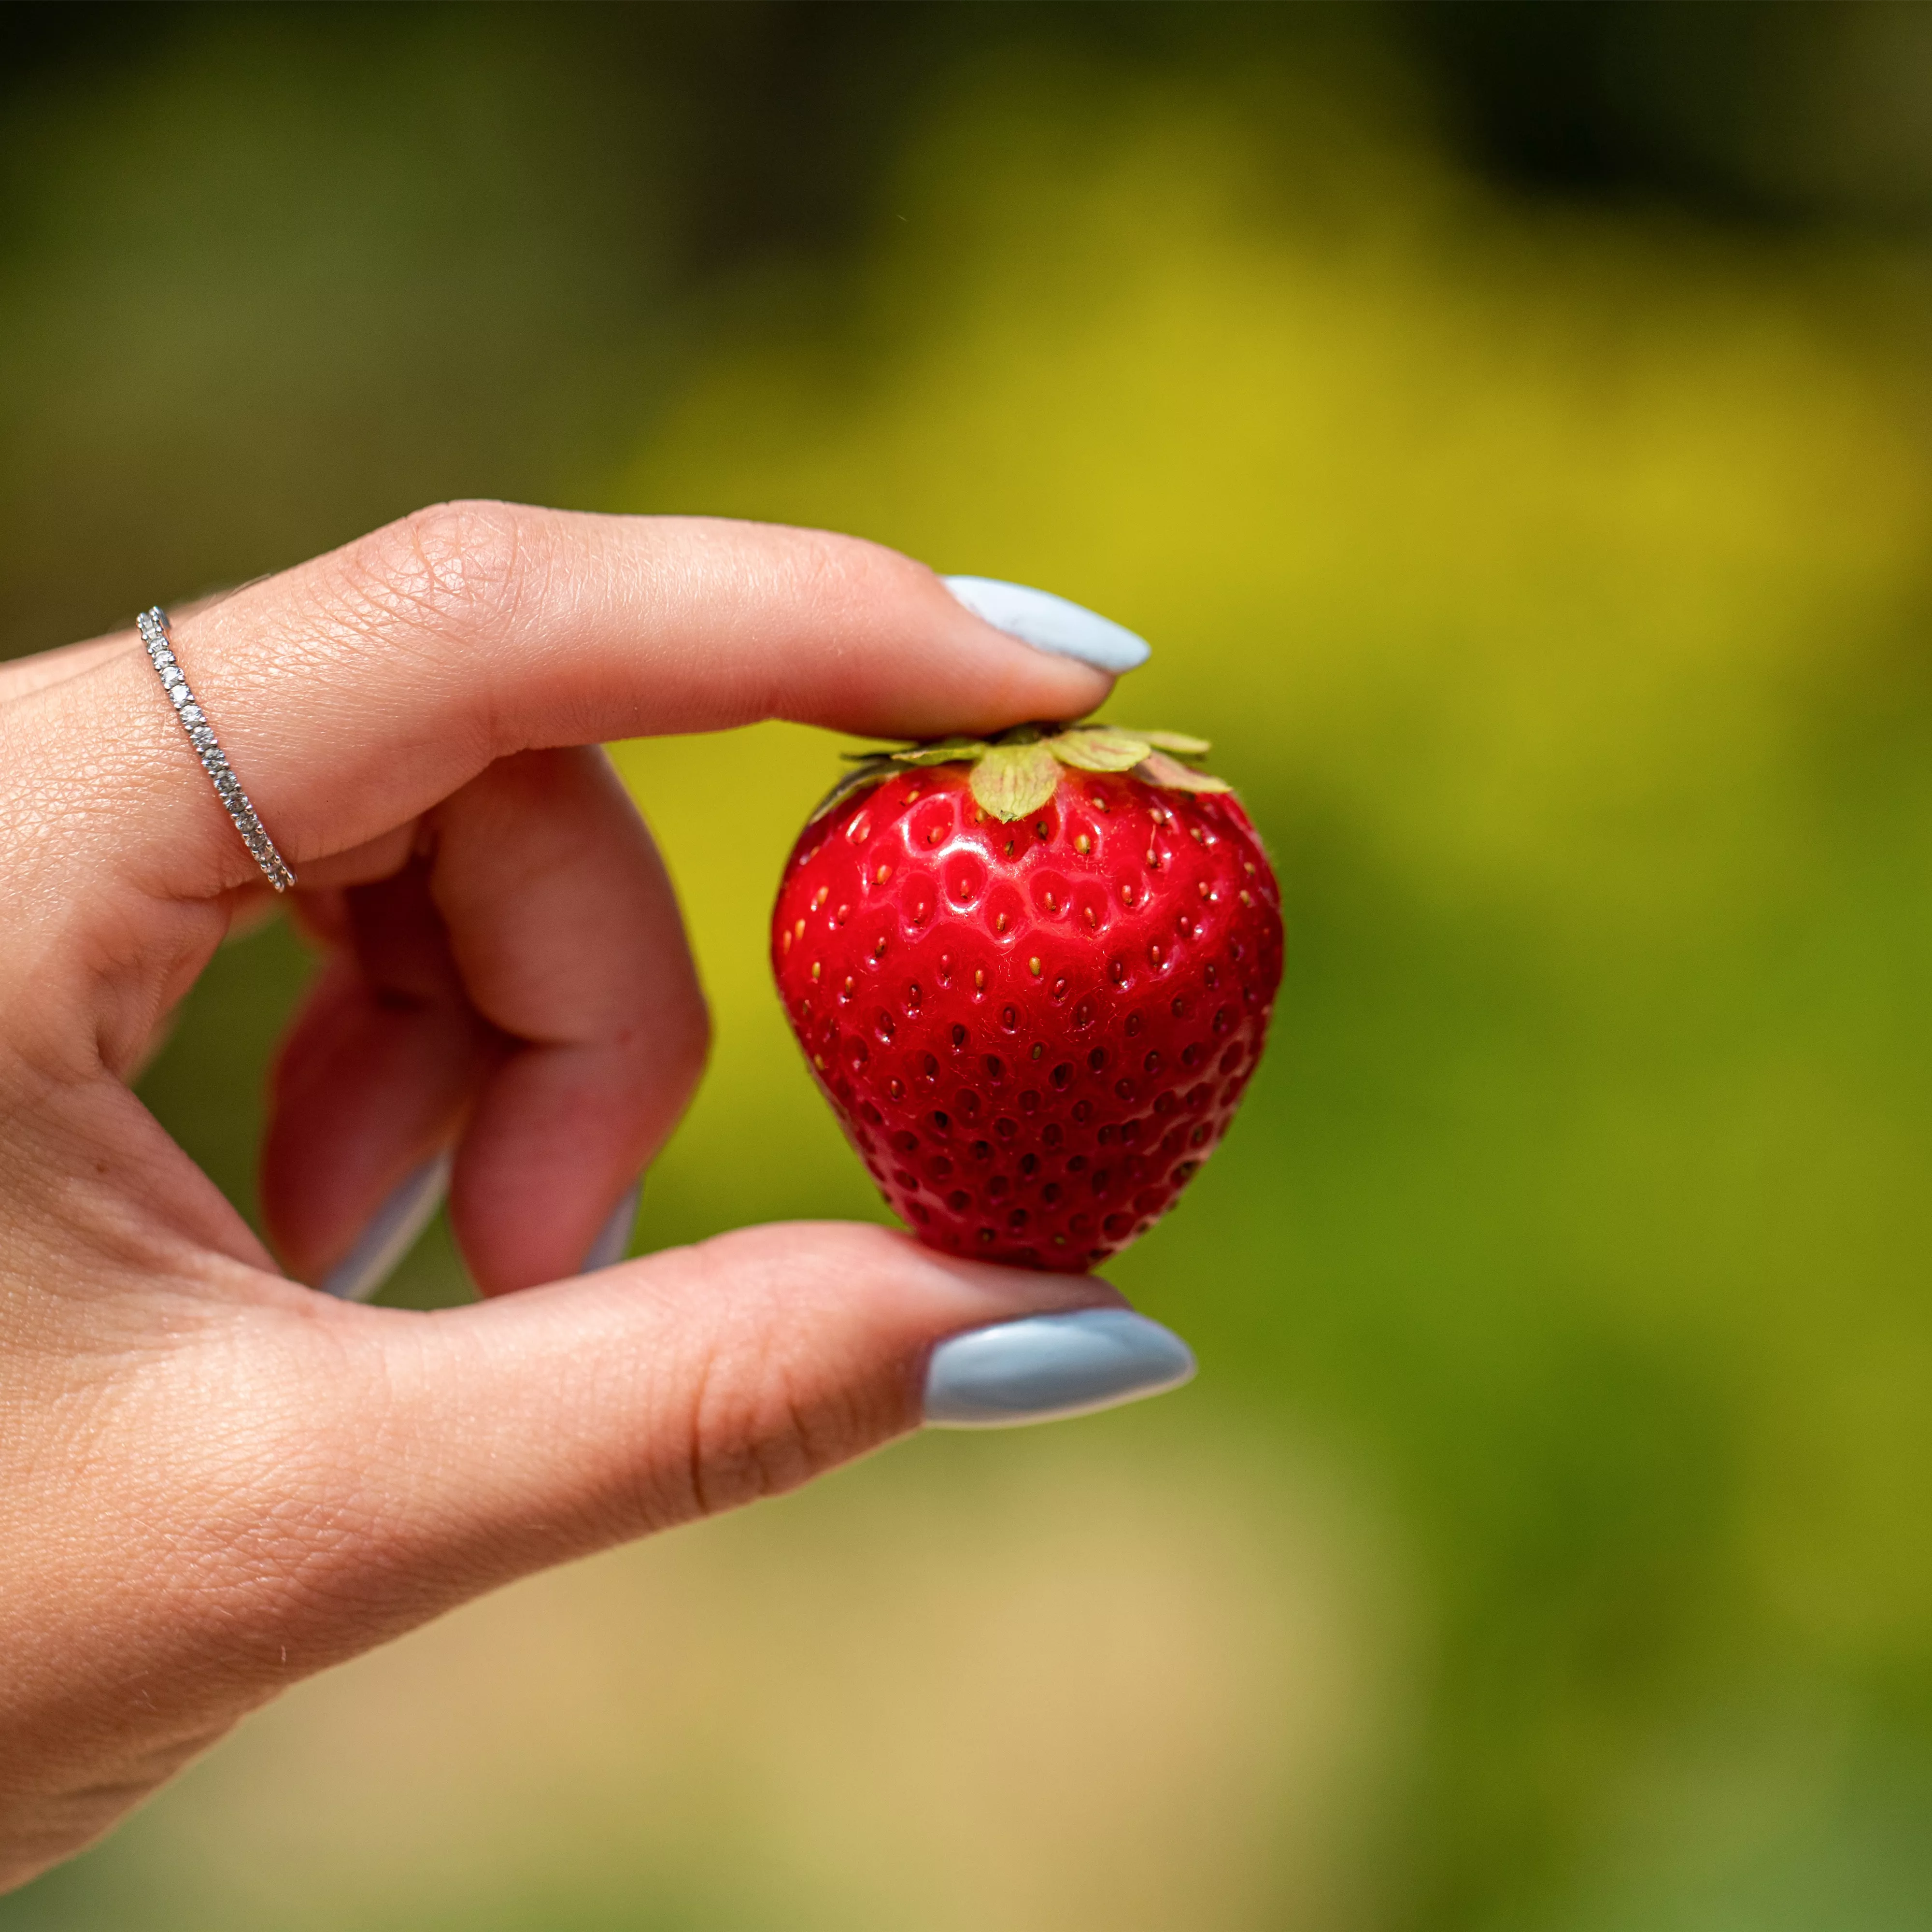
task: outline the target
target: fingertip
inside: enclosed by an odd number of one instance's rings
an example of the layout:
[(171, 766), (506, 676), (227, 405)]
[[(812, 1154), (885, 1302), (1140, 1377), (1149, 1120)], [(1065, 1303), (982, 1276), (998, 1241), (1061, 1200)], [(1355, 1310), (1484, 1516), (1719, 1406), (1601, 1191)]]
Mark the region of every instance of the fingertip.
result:
[(1125, 1306), (1092, 1306), (1000, 1322), (950, 1336), (935, 1348), (928, 1364), (923, 1391), (923, 1420), (931, 1426), (960, 1428), (1011, 1427), (1068, 1418), (1137, 1401), (1182, 1386), (1197, 1372), (1193, 1352), (1174, 1332)]
[(626, 1258), (640, 1203), (643, 1180), (641, 1177), (626, 1190), (588, 1249), (578, 1271), (582, 1275), (597, 1272), (616, 1264)]
[(940, 577), (940, 584), (964, 608), (998, 631), (1048, 655), (1071, 658), (1112, 680), (1146, 664), (1151, 655), (1150, 646), (1137, 634), (1082, 605), (1048, 592), (1007, 580), (956, 574)]
[(442, 1204), (446, 1195), (452, 1166), (451, 1154), (444, 1149), (409, 1174), (383, 1202), (345, 1256), (316, 1285), (320, 1292), (339, 1300), (364, 1301), (378, 1293)]

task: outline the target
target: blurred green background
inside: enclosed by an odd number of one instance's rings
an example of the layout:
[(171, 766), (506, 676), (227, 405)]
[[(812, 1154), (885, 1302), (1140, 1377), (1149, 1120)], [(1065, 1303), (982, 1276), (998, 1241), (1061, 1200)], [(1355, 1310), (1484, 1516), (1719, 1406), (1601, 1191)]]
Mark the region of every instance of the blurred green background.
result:
[[(1161, 1404), (1046, 1431), (911, 1443), (799, 1497), (527, 1583), (289, 1696), (99, 1848), (0, 1904), (4, 1932), (104, 1927), (1251, 1932), (1881, 1932), (1932, 1924), (1932, 12), (1919, 7), (836, 7), (11, 9), (0, 55), (0, 649), (32, 651), (296, 560), (422, 502), (463, 493), (796, 520), (862, 532), (942, 567), (1046, 585), (1144, 632), (1156, 650), (1118, 708), (1210, 736), (1270, 843), (1286, 892), (1290, 963), (1270, 1054), (1227, 1150), (1115, 1278), (1197, 1346), (1201, 1379)], [(800, 1070), (766, 985), (761, 934), (778, 865), (837, 746), (770, 726), (616, 752), (678, 878), (718, 1022), (711, 1079), (647, 1187), (640, 1248), (776, 1215), (880, 1212)], [(275, 927), (221, 953), (142, 1091), (245, 1208), (266, 1054), (309, 967)], [(466, 1292), (440, 1228), (392, 1292), (425, 1306)]]

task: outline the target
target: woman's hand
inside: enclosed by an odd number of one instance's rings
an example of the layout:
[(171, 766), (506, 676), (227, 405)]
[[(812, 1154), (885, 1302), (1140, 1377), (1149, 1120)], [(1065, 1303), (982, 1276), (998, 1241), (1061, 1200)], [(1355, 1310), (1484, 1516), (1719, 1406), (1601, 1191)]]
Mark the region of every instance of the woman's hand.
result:
[[(247, 1711), (284, 1687), (524, 1572), (790, 1486), (918, 1424), (926, 1364), (943, 1337), (1024, 1316), (1113, 1301), (1100, 1283), (948, 1262), (878, 1228), (828, 1224), (751, 1230), (584, 1276), (578, 1268), (687, 1103), (704, 1060), (707, 1022), (670, 887), (646, 832), (595, 748), (599, 740), (788, 718), (865, 733), (925, 736), (1086, 712), (1109, 680), (981, 622), (922, 566), (853, 539), (719, 521), (599, 518), (478, 504), (432, 509), (177, 622), (179, 661), (264, 823), (301, 879), (296, 910), (332, 954), (278, 1066), (262, 1194), (284, 1270), (130, 1094), (126, 1081), (235, 918), (268, 896), (131, 632), (0, 670), (0, 1890), (82, 1846)], [(447, 1149), (453, 1228), (486, 1300), (430, 1316), (356, 1306), (302, 1286), (357, 1267), (372, 1220)]]

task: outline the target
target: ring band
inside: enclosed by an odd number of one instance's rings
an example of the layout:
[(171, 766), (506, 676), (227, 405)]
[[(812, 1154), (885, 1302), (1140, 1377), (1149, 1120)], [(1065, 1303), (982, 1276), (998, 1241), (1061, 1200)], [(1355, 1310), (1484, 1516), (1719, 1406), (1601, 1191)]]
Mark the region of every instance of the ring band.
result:
[(260, 868), (278, 894), (296, 886), (296, 876), (276, 849), (225, 757), (174, 656), (167, 614), (158, 605), (137, 617), (137, 630), (178, 719), (225, 809)]

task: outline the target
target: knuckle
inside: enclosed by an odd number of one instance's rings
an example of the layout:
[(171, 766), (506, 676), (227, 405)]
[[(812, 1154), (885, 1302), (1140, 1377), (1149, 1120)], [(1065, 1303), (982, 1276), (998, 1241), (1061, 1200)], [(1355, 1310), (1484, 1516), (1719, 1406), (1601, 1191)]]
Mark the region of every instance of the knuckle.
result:
[(356, 600), (378, 620), (446, 634), (502, 620), (513, 614), (524, 594), (539, 548), (527, 513), (500, 502), (470, 500), (440, 503), (412, 513), (352, 545), (345, 554), (347, 578)]
[(852, 1455), (883, 1430), (868, 1428), (862, 1402), (848, 1391), (830, 1390), (803, 1372), (783, 1339), (778, 1310), (746, 1309), (712, 1338), (691, 1390), (685, 1424), (690, 1500), (698, 1514), (710, 1515), (796, 1489)]
[(672, 1047), (673, 1068), (676, 1076), (694, 1089), (701, 1078), (710, 1060), (715, 1040), (715, 1026), (710, 1006), (700, 990), (694, 984), (675, 1024), (677, 1034)]

